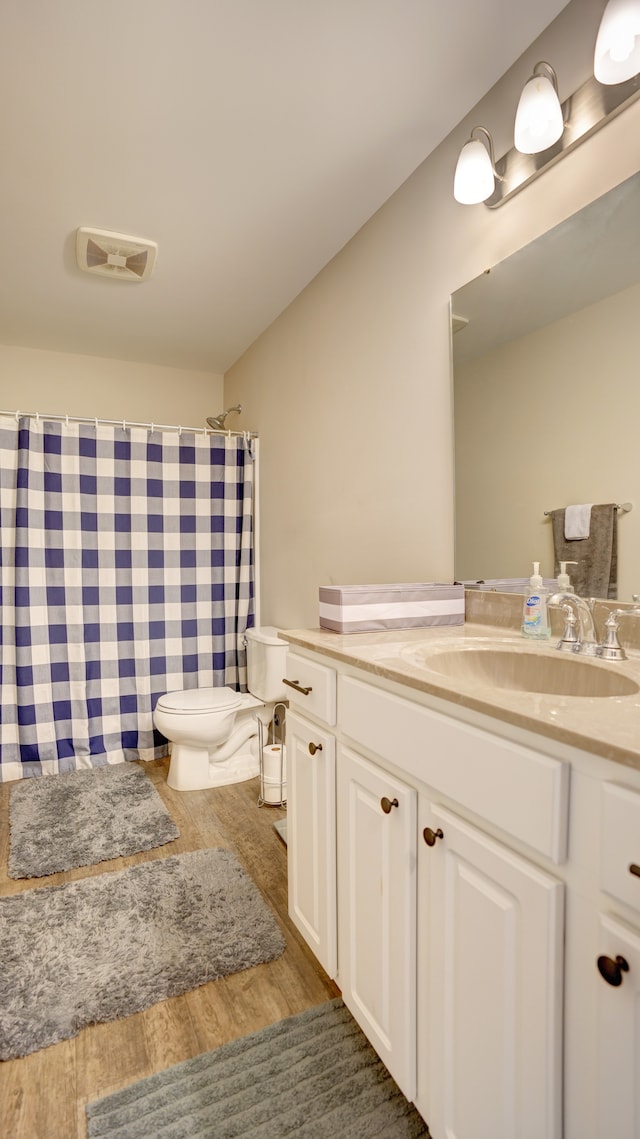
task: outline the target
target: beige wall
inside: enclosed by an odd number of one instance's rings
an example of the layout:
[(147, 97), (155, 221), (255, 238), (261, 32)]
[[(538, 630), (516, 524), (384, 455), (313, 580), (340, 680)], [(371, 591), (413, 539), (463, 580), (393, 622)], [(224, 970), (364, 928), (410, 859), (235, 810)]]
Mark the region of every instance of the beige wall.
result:
[(634, 512), (619, 517), (619, 599), (629, 601), (633, 592), (640, 592), (640, 470), (637, 459), (640, 388), (637, 377), (637, 362), (640, 357), (640, 288), (639, 284), (456, 368), (456, 524), (456, 574), (461, 577), (528, 576), (533, 559), (540, 560), (543, 574), (553, 573), (553, 544), (550, 520), (544, 520), (544, 510), (578, 502), (634, 502)]
[(512, 126), (519, 93), (536, 61), (547, 58), (557, 70), (563, 100), (589, 76), (602, 1), (574, 0), (538, 42), (258, 340), (224, 378), (226, 403), (243, 402), (243, 419), (261, 435), (262, 621), (286, 627), (317, 624), (317, 591), (319, 584), (451, 579), (453, 572), (453, 477), (448, 294), (640, 168), (640, 103), (630, 108), (499, 210), (459, 206), (452, 198), (452, 178), (458, 151), (476, 122), (493, 130), (498, 157), (512, 145)]
[(83, 355), (75, 355), (0, 344), (0, 409), (118, 419), (199, 427), (204, 427), (207, 415), (217, 414), (223, 407), (223, 379), (220, 375)]

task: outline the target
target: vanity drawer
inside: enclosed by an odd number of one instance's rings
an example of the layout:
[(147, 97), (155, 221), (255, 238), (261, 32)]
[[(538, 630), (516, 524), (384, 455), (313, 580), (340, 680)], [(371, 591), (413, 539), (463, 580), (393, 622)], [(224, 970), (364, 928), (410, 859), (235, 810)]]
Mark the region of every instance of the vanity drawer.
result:
[[(602, 889), (619, 900), (640, 910), (640, 793), (620, 784), (604, 783), (602, 790), (602, 846), (601, 879)], [(635, 867), (635, 872), (629, 868)]]
[(373, 752), (558, 863), (566, 859), (568, 817), (569, 765), (512, 742), (350, 677), (340, 677), (340, 726), (347, 735)]
[(289, 651), (287, 657), (286, 686), (290, 707), (317, 717), (330, 726), (336, 725), (336, 673), (334, 669), (318, 663), (298, 654)]

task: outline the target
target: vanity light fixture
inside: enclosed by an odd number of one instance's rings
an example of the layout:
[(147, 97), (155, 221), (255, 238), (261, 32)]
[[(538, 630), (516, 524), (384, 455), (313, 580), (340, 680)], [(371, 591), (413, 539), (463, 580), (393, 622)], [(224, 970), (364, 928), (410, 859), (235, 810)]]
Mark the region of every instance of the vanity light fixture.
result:
[[(475, 127), (460, 153), (454, 179), (454, 198), (463, 205), (484, 202), (491, 210), (501, 205), (640, 97), (640, 0), (609, 0), (602, 17), (595, 49), (594, 74), (560, 105), (556, 74), (551, 65), (543, 61), (536, 64), (533, 74), (524, 87), (519, 101), (514, 134), (515, 146), (498, 161), (494, 161), (491, 135), (484, 127)], [(488, 148), (475, 136), (480, 133), (486, 137)]]
[(609, 0), (601, 21), (596, 42), (594, 57), (594, 76), (600, 82), (609, 86), (630, 79), (640, 71), (640, 0)]
[(475, 126), (471, 132), (470, 138), (463, 146), (458, 159), (454, 179), (454, 197), (460, 204), (477, 204), (489, 198), (494, 193), (496, 179), (501, 179), (495, 167), (492, 135), (483, 126)]
[(564, 128), (563, 116), (558, 93), (558, 86), (556, 72), (550, 64), (544, 61), (535, 64), (532, 75), (523, 88), (518, 105), (515, 119), (514, 140), (515, 148), (522, 153), (535, 154), (547, 149), (561, 138)]

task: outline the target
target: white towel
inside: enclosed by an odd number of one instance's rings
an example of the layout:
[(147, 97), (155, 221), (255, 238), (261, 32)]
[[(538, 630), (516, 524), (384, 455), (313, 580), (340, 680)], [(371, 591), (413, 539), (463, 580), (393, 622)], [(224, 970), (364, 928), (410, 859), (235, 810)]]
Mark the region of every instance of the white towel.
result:
[(579, 540), (588, 539), (590, 532), (590, 523), (592, 504), (580, 504), (565, 507), (564, 534), (566, 540)]

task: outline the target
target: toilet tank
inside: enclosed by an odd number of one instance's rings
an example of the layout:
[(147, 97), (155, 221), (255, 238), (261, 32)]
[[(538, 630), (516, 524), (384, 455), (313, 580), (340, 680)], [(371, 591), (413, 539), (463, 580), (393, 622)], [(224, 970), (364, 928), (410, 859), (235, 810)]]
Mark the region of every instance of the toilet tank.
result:
[(249, 692), (264, 702), (278, 701), (287, 699), (287, 692), (282, 680), (286, 673), (286, 657), (288, 649), (288, 643), (278, 638), (278, 630), (274, 627), (266, 626), (257, 628), (250, 628), (245, 631), (247, 658), (247, 683)]

